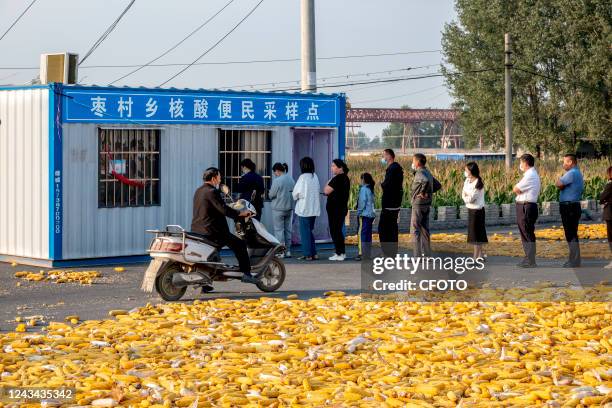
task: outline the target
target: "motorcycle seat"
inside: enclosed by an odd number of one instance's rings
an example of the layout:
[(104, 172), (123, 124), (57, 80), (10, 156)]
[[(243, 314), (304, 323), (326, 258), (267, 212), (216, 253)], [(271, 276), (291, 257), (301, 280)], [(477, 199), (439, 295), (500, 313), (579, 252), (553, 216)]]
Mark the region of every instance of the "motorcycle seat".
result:
[(198, 233), (192, 232), (186, 232), (186, 237), (190, 239), (193, 239), (206, 244), (214, 247), (218, 249), (220, 249), (222, 246), (208, 237), (204, 235)]

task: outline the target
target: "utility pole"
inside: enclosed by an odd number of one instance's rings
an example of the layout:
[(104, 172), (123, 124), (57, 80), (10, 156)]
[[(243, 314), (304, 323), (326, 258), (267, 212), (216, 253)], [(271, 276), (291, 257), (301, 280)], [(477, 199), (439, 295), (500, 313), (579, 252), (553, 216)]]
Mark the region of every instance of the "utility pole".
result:
[(301, 0), (301, 87), (302, 91), (311, 92), (316, 92), (316, 55), (315, 32), (315, 0)]
[(505, 161), (506, 169), (511, 169), (512, 165), (512, 146), (513, 142), (512, 131), (512, 100), (511, 77), (511, 71), (512, 67), (511, 56), (512, 52), (511, 47), (511, 39), (509, 33), (505, 33), (504, 38), (505, 60), (505, 144), (506, 150)]

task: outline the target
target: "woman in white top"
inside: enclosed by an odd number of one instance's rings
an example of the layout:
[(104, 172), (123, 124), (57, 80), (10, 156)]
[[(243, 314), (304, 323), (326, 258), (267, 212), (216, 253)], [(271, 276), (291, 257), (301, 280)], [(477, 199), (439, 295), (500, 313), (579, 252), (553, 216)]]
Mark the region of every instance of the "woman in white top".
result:
[(318, 256), (316, 252), (315, 241), (313, 233), (316, 217), (320, 215), (320, 184), (316, 173), (313, 159), (309, 157), (304, 157), (300, 161), (301, 174), (296, 183), (293, 189), (292, 195), (294, 200), (296, 200), (295, 212), (298, 217), (300, 236), (303, 254), (299, 259), (310, 261), (318, 259)]
[(474, 162), (471, 162), (466, 165), (464, 172), (465, 180), (462, 192), (462, 198), (468, 210), (468, 243), (474, 244), (474, 258), (480, 258), (484, 259), (486, 257), (482, 246), (488, 242), (485, 224), (485, 197), (484, 184), (481, 177), (478, 165)]

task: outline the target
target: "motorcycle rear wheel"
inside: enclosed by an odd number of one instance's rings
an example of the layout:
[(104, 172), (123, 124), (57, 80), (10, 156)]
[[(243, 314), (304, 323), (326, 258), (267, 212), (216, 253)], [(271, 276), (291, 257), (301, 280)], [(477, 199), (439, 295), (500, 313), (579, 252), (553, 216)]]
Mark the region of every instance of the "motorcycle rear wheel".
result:
[(173, 273), (183, 272), (179, 265), (175, 263), (171, 263), (164, 268), (158, 275), (155, 281), (155, 286), (156, 290), (163, 300), (170, 301), (176, 301), (182, 298), (186, 291), (187, 287), (177, 287), (172, 282)]
[(270, 262), (266, 268), (259, 277), (259, 281), (256, 285), (261, 291), (266, 292), (273, 292), (280, 288), (285, 280), (286, 272), (284, 263), (280, 260), (276, 258), (272, 258)]

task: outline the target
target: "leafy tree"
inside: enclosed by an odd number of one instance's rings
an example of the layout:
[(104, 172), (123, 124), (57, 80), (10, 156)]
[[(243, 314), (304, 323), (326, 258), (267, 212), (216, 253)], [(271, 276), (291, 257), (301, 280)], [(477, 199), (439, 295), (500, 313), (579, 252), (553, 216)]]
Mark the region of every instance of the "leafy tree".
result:
[(395, 123), (390, 123), (387, 127), (383, 129), (382, 134), (382, 138), (385, 146), (392, 148), (397, 148), (401, 147), (401, 140), (400, 136), (404, 133), (404, 124), (393, 122)]
[(347, 142), (347, 146), (352, 148), (353, 146), (357, 149), (362, 149), (367, 147), (370, 142), (370, 140), (367, 135), (364, 131), (359, 131), (356, 133), (349, 132), (349, 136), (350, 138)]
[[(467, 143), (473, 145), (482, 137), (483, 143), (496, 147), (504, 146), (504, 79), (503, 72), (504, 50), (503, 33), (510, 32), (513, 43), (513, 124), (515, 143), (538, 153), (544, 150), (551, 153), (575, 149), (580, 139), (589, 140), (601, 144), (612, 140), (610, 88), (612, 77), (610, 45), (612, 41), (612, 9), (608, 0), (455, 0), (458, 20), (445, 25), (442, 44), (446, 61), (450, 67), (443, 67), (447, 83), (456, 101), (454, 107), (462, 111), (461, 124)], [(476, 73), (467, 72), (490, 68), (495, 70)]]

